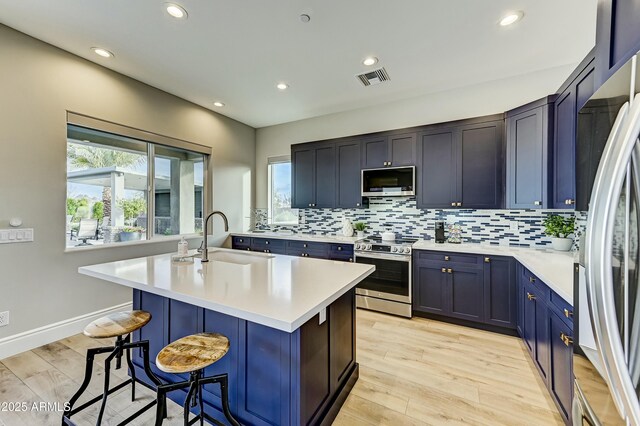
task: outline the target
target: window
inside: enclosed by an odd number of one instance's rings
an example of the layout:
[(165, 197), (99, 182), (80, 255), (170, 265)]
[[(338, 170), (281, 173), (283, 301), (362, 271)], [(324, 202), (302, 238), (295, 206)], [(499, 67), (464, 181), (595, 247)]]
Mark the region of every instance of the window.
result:
[(73, 116), (82, 123), (105, 127), (107, 131), (69, 123), (67, 129), (67, 151), (66, 248), (151, 239), (165, 236), (196, 233), (202, 231), (202, 221), (206, 204), (206, 183), (208, 156), (208, 148), (80, 116)]
[(298, 214), (297, 210), (291, 208), (291, 161), (289, 156), (275, 157), (268, 159), (268, 171), (269, 193), (268, 201), (269, 223), (276, 225), (293, 225), (298, 224)]

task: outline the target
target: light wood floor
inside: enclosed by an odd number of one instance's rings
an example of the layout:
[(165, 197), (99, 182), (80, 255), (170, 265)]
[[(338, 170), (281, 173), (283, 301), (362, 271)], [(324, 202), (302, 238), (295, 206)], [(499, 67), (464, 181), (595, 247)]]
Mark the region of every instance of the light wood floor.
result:
[[(357, 358), (360, 365), (360, 377), (334, 424), (340, 425), (563, 425), (561, 419), (520, 339), (419, 318), (408, 320), (366, 311), (357, 310)], [(88, 347), (112, 343), (77, 335), (0, 361), (0, 403), (13, 401), (40, 402), (67, 401), (76, 390), (84, 375), (84, 355)], [(128, 387), (110, 397), (104, 425), (116, 424), (153, 398), (153, 393), (138, 385), (139, 399), (132, 404)], [(0, 412), (0, 426), (59, 424), (61, 414), (57, 412)], [(85, 400), (100, 394), (104, 372), (100, 365), (105, 357), (99, 357), (94, 368), (94, 377)], [(73, 417), (81, 425), (94, 425), (98, 411), (96, 406)], [(167, 425), (182, 425), (182, 409), (170, 402)], [(150, 410), (131, 424), (137, 425), (153, 425), (154, 411)], [(112, 381), (126, 378), (126, 368), (112, 373)]]

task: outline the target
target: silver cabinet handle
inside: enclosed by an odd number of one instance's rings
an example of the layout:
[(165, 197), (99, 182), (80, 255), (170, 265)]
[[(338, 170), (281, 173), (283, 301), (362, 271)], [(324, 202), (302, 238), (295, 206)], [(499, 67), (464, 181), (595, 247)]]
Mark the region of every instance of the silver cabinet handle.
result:
[(448, 272), (447, 271), (447, 268), (441, 268), (441, 272), (444, 273)]
[(303, 245), (304, 248), (307, 248), (308, 246), (305, 242)]
[(540, 201), (534, 201), (533, 204), (537, 206), (543, 205), (542, 204), (542, 202)]
[(342, 251), (342, 247), (338, 246), (337, 249), (338, 251)]
[(462, 205), (462, 203), (461, 202), (457, 202), (456, 205), (457, 207), (461, 207)]
[(565, 205), (571, 205), (575, 204), (575, 200), (571, 199), (566, 199), (565, 201)]
[(452, 207), (455, 207), (456, 205), (455, 201), (454, 203), (453, 201), (451, 204)]
[(265, 245), (268, 245), (269, 243), (269, 241), (267, 241), (266, 240)]
[(360, 203), (356, 203), (356, 207), (359, 207), (360, 205)]
[(485, 257), (484, 260), (485, 263), (490, 263), (490, 257)]

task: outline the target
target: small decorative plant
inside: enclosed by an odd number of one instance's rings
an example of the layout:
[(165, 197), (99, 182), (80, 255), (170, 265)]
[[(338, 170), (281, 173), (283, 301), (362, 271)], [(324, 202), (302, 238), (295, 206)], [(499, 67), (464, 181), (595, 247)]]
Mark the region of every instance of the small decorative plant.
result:
[(355, 222), (353, 225), (355, 230), (361, 232), (363, 232), (366, 228), (366, 224), (363, 222)]
[(556, 238), (567, 238), (574, 233), (575, 229), (575, 217), (564, 217), (559, 215), (551, 214), (544, 219), (543, 224), (545, 227), (545, 235)]
[(141, 233), (145, 232), (145, 228), (141, 227), (135, 227), (125, 226), (127, 227), (123, 227), (122, 232), (133, 233)]

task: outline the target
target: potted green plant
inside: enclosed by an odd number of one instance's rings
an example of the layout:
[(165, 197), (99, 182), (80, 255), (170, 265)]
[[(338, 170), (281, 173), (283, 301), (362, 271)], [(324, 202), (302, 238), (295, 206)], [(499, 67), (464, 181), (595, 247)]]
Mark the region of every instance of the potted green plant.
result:
[(570, 236), (575, 233), (575, 217), (565, 217), (555, 214), (551, 214), (546, 217), (543, 222), (545, 229), (545, 234), (551, 237), (552, 247), (554, 250), (561, 251), (569, 251), (573, 244), (573, 240)]
[(145, 228), (139, 227), (131, 227), (127, 226), (120, 231), (119, 236), (121, 242), (130, 241), (135, 241), (143, 239), (141, 234), (145, 232)]
[(356, 231), (358, 239), (359, 238), (364, 238), (364, 231), (366, 228), (366, 224), (363, 222), (355, 222), (353, 225), (353, 226)]

